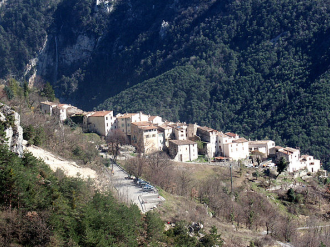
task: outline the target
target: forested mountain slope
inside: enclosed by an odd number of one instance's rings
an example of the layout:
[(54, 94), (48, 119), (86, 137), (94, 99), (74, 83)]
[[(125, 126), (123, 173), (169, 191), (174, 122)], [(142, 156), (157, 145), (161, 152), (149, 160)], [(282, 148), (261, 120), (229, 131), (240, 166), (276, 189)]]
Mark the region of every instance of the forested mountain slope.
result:
[[(327, 1), (252, 1), (215, 2), (211, 5), (204, 4), (205, 9), (199, 15), (189, 8), (181, 15), (186, 17), (174, 19), (166, 35), (168, 42), (157, 56), (150, 56), (154, 71), (165, 67), (173, 69), (159, 76), (141, 83), (108, 100), (99, 107), (123, 111), (143, 110), (152, 114), (159, 114), (171, 120), (178, 120), (208, 125), (220, 130), (237, 132), (251, 138), (271, 138), (281, 145), (287, 145), (301, 148), (303, 152), (311, 153), (327, 163), (329, 159), (328, 152), (330, 131), (328, 122), (329, 106), (329, 77), (328, 73), (329, 61), (329, 5)], [(171, 42), (173, 49), (168, 49)], [(163, 54), (163, 60), (159, 59)]]
[[(102, 3), (96, 7), (94, 0), (47, 0), (22, 0), (5, 4), (0, 10), (0, 35), (1, 77), (16, 74), (23, 79), (34, 73), (54, 84), (58, 97), (89, 110), (104, 101), (98, 108), (111, 109), (122, 112), (139, 110), (163, 116), (170, 120), (178, 120), (208, 125), (219, 130), (229, 130), (251, 138), (271, 138), (281, 145), (295, 146), (328, 162), (328, 143), (330, 132), (328, 121), (329, 73), (330, 4), (328, 0), (300, 1), (296, 0), (196, 1), (177, 0), (165, 1), (152, 1), (126, 0)], [(27, 71), (25, 65), (35, 56), (39, 61)]]

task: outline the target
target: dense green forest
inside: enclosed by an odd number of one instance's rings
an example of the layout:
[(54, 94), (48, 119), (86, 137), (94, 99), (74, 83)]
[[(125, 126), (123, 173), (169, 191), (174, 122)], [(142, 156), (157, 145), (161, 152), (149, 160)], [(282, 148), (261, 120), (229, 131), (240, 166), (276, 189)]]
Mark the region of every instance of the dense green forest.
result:
[[(0, 8), (0, 34), (1, 78), (12, 75), (24, 79), (25, 66), (30, 58), (37, 57), (44, 42), (49, 36), (46, 52), (52, 61), (47, 63), (47, 69), (42, 78), (51, 82), (60, 100), (72, 103), (86, 110), (96, 107), (121, 112), (142, 110), (147, 113), (160, 115), (169, 120), (178, 120), (206, 125), (224, 131), (232, 131), (252, 139), (271, 138), (279, 144), (300, 148), (302, 153), (309, 153), (321, 159), (328, 167), (330, 162), (329, 151), (329, 83), (330, 41), (329, 4), (328, 0), (308, 1), (295, 0), (199, 1), (176, 0), (170, 1), (130, 1), (126, 0), (110, 2), (112, 10), (109, 14), (101, 5), (96, 7), (93, 0), (70, 1), (66, 0), (23, 0), (7, 3)], [(74, 46), (82, 34), (95, 42), (90, 55), (69, 64), (64, 62), (66, 48)]]
[(129, 207), (120, 204), (109, 194), (96, 192), (92, 186), (92, 182), (85, 182), (79, 178), (69, 178), (64, 176), (63, 172), (59, 171), (54, 174), (42, 161), (38, 160), (29, 153), (25, 153), (24, 158), (19, 158), (14, 154), (8, 151), (5, 146), (0, 145), (0, 189), (1, 218), (0, 229), (1, 234), (0, 241), (3, 247), (17, 242), (21, 246), (78, 246), (110, 246), (114, 244), (125, 246), (136, 246), (139, 233), (142, 227), (142, 220), (139, 210), (136, 206)]
[(189, 236), (185, 222), (178, 222), (177, 225), (164, 233), (164, 223), (159, 217), (157, 213), (150, 212), (143, 216), (136, 205), (128, 206), (118, 202), (113, 196), (111, 192), (101, 192), (96, 190), (91, 180), (85, 181), (80, 178), (67, 178), (62, 171), (58, 169), (54, 174), (44, 162), (27, 153), (21, 158), (9, 151), (5, 145), (1, 144), (0, 149), (0, 246), (41, 246), (57, 247), (90, 246), (157, 246), (161, 245), (174, 246), (210, 246), (216, 244), (221, 247), (223, 242), (214, 227), (200, 239)]

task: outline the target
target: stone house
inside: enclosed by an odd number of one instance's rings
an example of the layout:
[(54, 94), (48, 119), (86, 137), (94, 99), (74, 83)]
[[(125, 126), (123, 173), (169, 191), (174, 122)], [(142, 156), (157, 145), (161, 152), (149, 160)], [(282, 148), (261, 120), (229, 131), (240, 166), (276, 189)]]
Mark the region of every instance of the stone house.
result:
[(283, 156), (289, 163), (289, 165), (287, 169), (289, 172), (293, 172), (304, 168), (303, 164), (300, 161), (300, 150), (289, 147), (284, 148), (282, 147), (276, 146), (275, 149), (275, 159), (277, 163)]
[(172, 126), (174, 133), (174, 138), (177, 140), (186, 140), (187, 138), (187, 125), (183, 123), (175, 123), (177, 124), (173, 125)]
[(206, 154), (207, 154), (209, 158), (216, 157), (219, 152), (219, 148), (217, 144), (218, 143), (217, 140), (218, 131), (208, 127), (204, 126), (205, 127), (198, 126), (197, 129), (197, 136), (199, 136), (202, 142), (206, 143)]
[(169, 153), (171, 158), (177, 161), (184, 161), (182, 162), (195, 160), (198, 158), (198, 154), (197, 143), (189, 140), (170, 140), (169, 143)]
[(67, 109), (72, 106), (71, 105), (65, 104), (58, 104), (53, 110), (54, 115), (58, 116), (61, 122), (62, 121), (63, 121), (67, 119)]
[(83, 111), (69, 104), (60, 104), (52, 102), (46, 101), (41, 103), (40, 102), (41, 112), (45, 114), (49, 114), (51, 116), (53, 115), (58, 117), (60, 121), (63, 121), (74, 114), (81, 114), (84, 112)]
[(217, 137), (217, 142), (216, 140), (217, 148), (217, 155), (224, 156), (226, 156), (225, 150), (225, 146), (229, 143), (232, 143), (233, 138), (227, 135), (222, 132), (218, 132)]
[(194, 139), (196, 137), (197, 133), (197, 128), (199, 127), (196, 123), (194, 124), (188, 124), (187, 127), (187, 138), (190, 139)]
[(113, 115), (113, 111), (97, 111), (95, 112), (89, 113), (85, 115), (84, 119), (84, 123), (85, 129), (88, 131), (97, 133), (102, 136), (107, 136), (110, 131), (114, 129), (116, 129), (115, 121), (116, 119)]
[(47, 101), (43, 101), (45, 102), (41, 102), (40, 105), (41, 112), (44, 114), (47, 114), (51, 116), (54, 114), (54, 110), (58, 104), (53, 102)]
[(133, 122), (131, 125), (131, 144), (137, 148), (138, 152), (144, 153), (146, 154), (155, 152), (159, 150), (158, 132), (158, 128), (151, 123), (149, 122)]
[(158, 130), (161, 132), (163, 132), (164, 145), (167, 147), (169, 147), (169, 140), (173, 139), (173, 135), (174, 135), (173, 129), (170, 125), (171, 123), (166, 122), (161, 125), (158, 125)]
[(295, 172), (302, 169), (306, 169), (310, 172), (314, 173), (320, 170), (321, 167), (320, 160), (314, 159), (314, 157), (309, 155), (301, 155), (300, 157), (300, 151), (301, 150), (288, 147), (285, 148), (277, 146), (271, 151), (276, 153), (275, 154), (275, 159), (277, 163), (283, 156), (289, 163), (287, 170), (287, 171), (291, 172)]
[(269, 157), (270, 153), (270, 149), (275, 147), (275, 142), (271, 140), (257, 140), (255, 141), (249, 141), (249, 150), (250, 152), (258, 150), (256, 151), (258, 151), (265, 154), (266, 157)]
[(133, 113), (117, 114), (116, 117), (117, 120), (116, 121), (117, 128), (126, 134), (126, 135), (131, 136), (131, 124), (137, 122), (147, 122), (149, 118), (149, 116), (140, 112), (138, 113)]

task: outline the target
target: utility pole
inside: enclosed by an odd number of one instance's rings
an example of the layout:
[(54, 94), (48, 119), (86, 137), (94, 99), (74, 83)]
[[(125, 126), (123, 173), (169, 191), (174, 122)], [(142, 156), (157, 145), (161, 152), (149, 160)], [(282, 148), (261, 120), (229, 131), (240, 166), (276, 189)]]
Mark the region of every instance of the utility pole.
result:
[(232, 224), (234, 224), (234, 205), (232, 200), (233, 198), (233, 185), (232, 170), (232, 163), (230, 163), (230, 168), (231, 184), (231, 195), (230, 193), (232, 207), (231, 218)]
[(230, 169), (231, 183), (231, 194), (233, 194), (233, 184), (232, 171), (232, 164), (230, 164)]

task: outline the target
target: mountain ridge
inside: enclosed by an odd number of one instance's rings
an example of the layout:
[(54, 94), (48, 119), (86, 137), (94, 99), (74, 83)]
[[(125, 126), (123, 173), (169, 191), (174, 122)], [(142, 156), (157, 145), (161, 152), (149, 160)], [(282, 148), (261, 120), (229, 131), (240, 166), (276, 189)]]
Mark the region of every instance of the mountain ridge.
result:
[[(26, 63), (36, 55), (47, 35), (48, 39), (44, 56), (25, 78), (36, 72), (36, 78), (52, 82), (59, 99), (87, 110), (97, 107), (111, 110), (114, 104), (123, 111), (138, 109), (147, 112), (166, 112), (162, 115), (169, 119), (204, 124), (216, 129), (233, 131), (258, 139), (268, 137), (289, 146), (298, 147), (329, 164), (328, 147), (329, 130), (327, 111), (329, 105), (326, 100), (329, 76), (330, 50), (329, 40), (330, 26), (328, 22), (330, 14), (328, 1), (300, 1), (296, 0), (266, 1), (249, 0), (245, 1), (143, 1), (114, 1), (109, 12), (107, 8), (95, 7), (95, 0), (81, 0), (74, 2), (66, 0), (41, 2), (40, 0), (33, 2), (27, 0), (17, 5), (8, 3), (1, 8), (0, 30), (2, 65), (0, 76), (4, 78), (11, 73), (21, 74)], [(151, 91), (144, 97), (155, 103), (160, 98), (163, 105), (137, 102), (135, 98), (145, 90), (145, 86), (156, 82), (163, 87), (156, 92), (165, 92), (169, 74), (171, 87), (176, 84), (182, 88), (170, 96), (178, 99), (162, 99), (160, 94), (152, 95)], [(33, 11), (39, 5), (43, 6), (37, 15), (32, 11), (23, 10), (23, 16), (15, 15), (17, 11), (31, 6)], [(19, 53), (10, 58), (11, 51), (15, 51), (17, 45), (13, 40), (20, 40)], [(186, 73), (191, 73), (198, 82), (194, 84)], [(30, 21), (23, 23), (28, 31), (20, 28), (25, 17)], [(183, 77), (174, 81), (174, 73), (178, 73)], [(118, 99), (125, 94), (128, 101)], [(30, 46), (31, 41), (36, 41), (34, 46)], [(20, 29), (25, 36), (19, 35)], [(322, 131), (322, 136), (316, 131)], [(42, 69), (38, 71), (39, 64)]]

